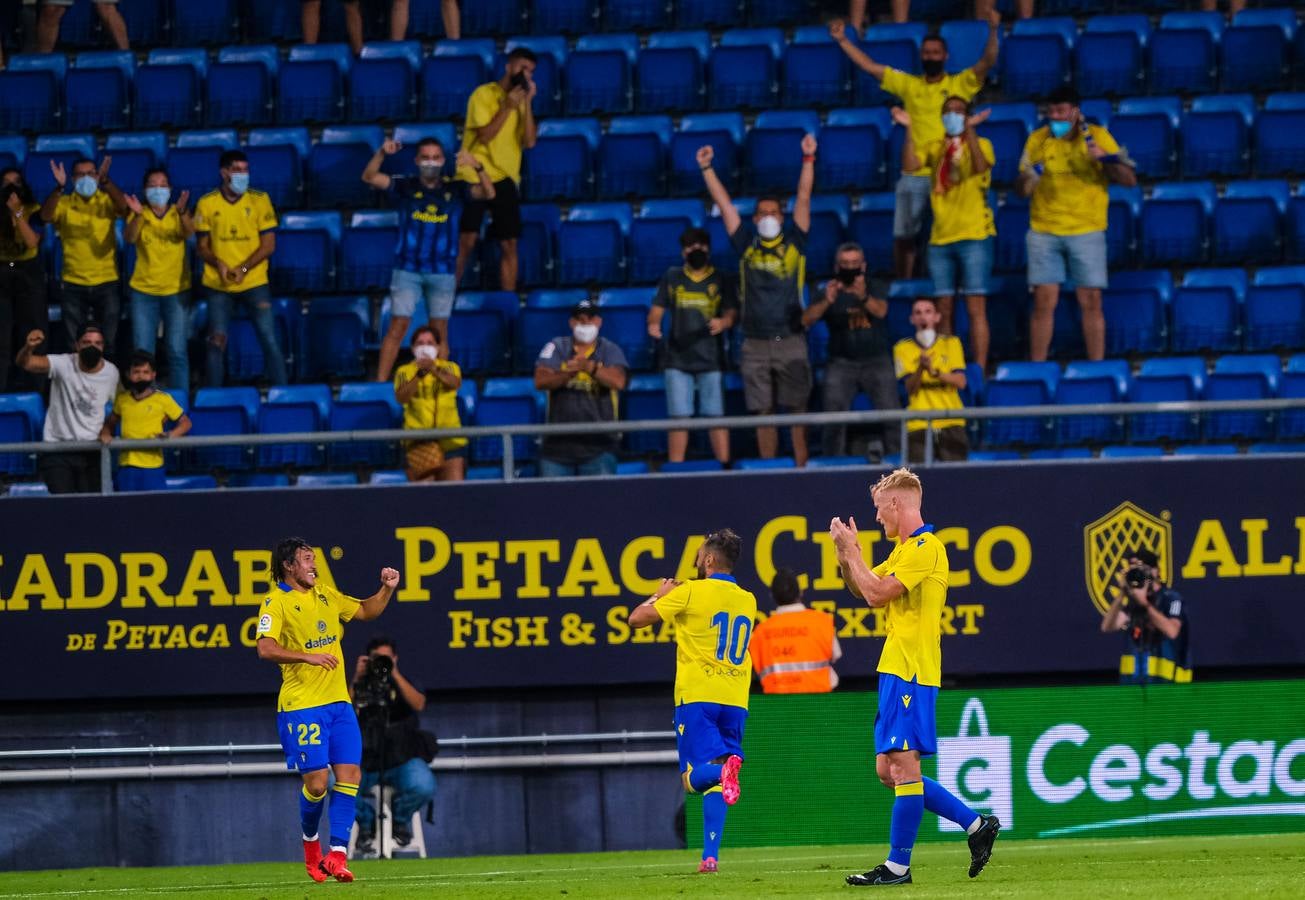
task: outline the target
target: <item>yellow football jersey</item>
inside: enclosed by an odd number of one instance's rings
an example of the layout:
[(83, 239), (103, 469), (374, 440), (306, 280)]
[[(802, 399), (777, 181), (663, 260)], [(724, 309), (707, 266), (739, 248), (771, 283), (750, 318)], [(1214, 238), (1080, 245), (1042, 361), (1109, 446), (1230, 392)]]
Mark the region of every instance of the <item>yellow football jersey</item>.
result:
[(914, 679), (921, 685), (941, 687), (941, 621), (949, 574), (949, 564), (944, 544), (934, 535), (932, 525), (924, 525), (910, 536), (902, 537), (887, 559), (872, 570), (878, 576), (894, 576), (909, 593), (889, 602), (886, 622), (887, 636), (877, 669), (881, 673), (892, 674), (908, 682)]
[(130, 287), (141, 293), (154, 296), (170, 296), (191, 289), (191, 273), (187, 258), (186, 239), (180, 216), (175, 206), (171, 206), (161, 218), (148, 207), (141, 213), (141, 227), (135, 242), (137, 254), (135, 267), (130, 280)]
[[(908, 409), (961, 409), (964, 405), (957, 389), (926, 371), (922, 375), (919, 389), (908, 400)], [(947, 373), (965, 370), (964, 350), (959, 338), (953, 335), (941, 335), (928, 351), (938, 372)], [(892, 348), (896, 374), (900, 380), (919, 369), (921, 355), (926, 350), (912, 337), (901, 340)], [(932, 419), (932, 428), (939, 429), (965, 425), (965, 419)], [(908, 420), (908, 431), (920, 431), (929, 426), (927, 420)]]
[[(403, 429), (457, 428), (461, 426), (457, 403), (457, 391), (448, 388), (433, 374), (422, 380), (417, 391), (404, 406)], [(394, 386), (396, 391), (404, 384), (418, 377), (418, 367), (414, 361), (401, 366), (395, 371)], [(467, 438), (447, 438), (439, 442), (442, 449), (447, 452), (465, 447), (469, 442)], [(455, 362), (442, 360), (437, 362), (437, 368), (444, 368), (461, 379), (460, 366)]]
[[(166, 392), (155, 390), (139, 400), (128, 392), (121, 392), (116, 396), (112, 412), (120, 418), (121, 436), (125, 439), (145, 439), (158, 437), (163, 433), (165, 423), (174, 422), (182, 417), (183, 411), (174, 398)], [(122, 451), (119, 461), (120, 466), (143, 468), (161, 468), (164, 464), (163, 449)]]
[[(983, 240), (996, 234), (992, 210), (988, 204), (988, 193), (995, 156), (991, 142), (985, 138), (979, 138), (980, 149), (989, 166), (983, 173), (975, 175), (973, 159), (968, 145), (964, 145), (955, 162), (960, 167), (961, 181), (943, 192), (931, 188), (930, 198), (934, 219), (930, 240), (930, 244), (941, 245), (968, 240)], [(936, 172), (946, 153), (946, 141), (940, 140), (919, 150), (918, 156), (930, 170)]]
[[(195, 229), (198, 234), (209, 234), (212, 253), (229, 268), (239, 267), (260, 247), (262, 233), (277, 228), (278, 220), (268, 195), (258, 190), (250, 189), (234, 201), (229, 200), (217, 189), (201, 197), (195, 208)], [(241, 293), (268, 283), (268, 260), (264, 260), (249, 270), (240, 284), (223, 282), (213, 266), (205, 264), (202, 280), (204, 287), (230, 293)]]
[(282, 664), (282, 683), (278, 700), (278, 712), (295, 711), (340, 702), (350, 702), (341, 645), (344, 623), (352, 620), (360, 605), (360, 601), (320, 582), (307, 592), (295, 591), (282, 581), (264, 601), (257, 628), (257, 638), (270, 637), (286, 650), (309, 653), (331, 653), (340, 663), (332, 670), (302, 663)]
[[(946, 75), (936, 82), (926, 81), (922, 76), (910, 74), (887, 66), (882, 81), (883, 90), (900, 98), (903, 106), (911, 118), (910, 132), (916, 147), (921, 148), (946, 136), (940, 115), (947, 97), (956, 96), (969, 101), (981, 90), (982, 84), (972, 68)], [(933, 171), (927, 164), (909, 174), (928, 175)]]
[[(1049, 127), (1043, 126), (1032, 133), (1027, 140), (1020, 163), (1020, 172), (1028, 172), (1034, 165), (1041, 164), (1044, 170), (1038, 181), (1030, 202), (1030, 226), (1033, 231), (1062, 236), (1070, 236), (1106, 230), (1108, 222), (1108, 179), (1102, 164), (1093, 159), (1081, 131), (1064, 140), (1051, 137)], [(1121, 149), (1111, 134), (1101, 126), (1089, 125), (1088, 129), (1095, 144), (1108, 154), (1118, 154)]]
[(675, 704), (710, 702), (747, 708), (752, 669), (748, 647), (757, 607), (754, 595), (740, 588), (732, 576), (715, 574), (705, 579), (686, 581), (658, 600), (653, 606), (663, 620), (674, 623), (677, 646), (677, 669), (675, 685)]
[(118, 280), (116, 228), (117, 211), (112, 200), (106, 192), (101, 190), (88, 199), (75, 194), (65, 194), (59, 198), (55, 211), (53, 224), (62, 243), (63, 255), (62, 279), (66, 282), (82, 286), (94, 286)]

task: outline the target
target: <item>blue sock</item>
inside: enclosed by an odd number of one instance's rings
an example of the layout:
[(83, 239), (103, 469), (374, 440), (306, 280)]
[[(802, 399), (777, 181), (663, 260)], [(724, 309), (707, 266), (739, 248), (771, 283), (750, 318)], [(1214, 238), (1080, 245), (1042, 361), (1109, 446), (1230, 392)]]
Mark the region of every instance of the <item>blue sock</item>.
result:
[(923, 777), (924, 789), (924, 806), (928, 811), (953, 822), (963, 829), (967, 829), (980, 815), (969, 807), (961, 800), (933, 779)]
[(720, 788), (708, 790), (703, 797), (703, 814), (704, 842), (703, 859), (710, 857), (719, 858), (720, 847), (726, 816), (727, 807)]
[(356, 798), (359, 785), (337, 781), (333, 787), (329, 814), (330, 828), (330, 850), (347, 850), (350, 836), (356, 813)]
[(698, 766), (689, 768), (689, 784), (695, 792), (703, 793), (720, 782), (722, 768), (721, 764), (706, 763)]
[(317, 836), (326, 793), (324, 792), (320, 795), (312, 795), (305, 784), (302, 788), (299, 800), (302, 832), (305, 839), (310, 839)]
[(896, 786), (895, 792), (896, 796), (893, 808), (890, 830), (890, 852), (887, 859), (891, 862), (909, 867), (911, 855), (923, 814), (924, 808), (924, 786), (920, 781)]

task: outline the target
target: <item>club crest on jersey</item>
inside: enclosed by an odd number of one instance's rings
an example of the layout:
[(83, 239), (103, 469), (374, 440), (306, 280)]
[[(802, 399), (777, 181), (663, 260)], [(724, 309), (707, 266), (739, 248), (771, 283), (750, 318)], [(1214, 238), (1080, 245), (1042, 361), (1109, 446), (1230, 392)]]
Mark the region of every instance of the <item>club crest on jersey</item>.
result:
[(317, 629), (320, 634), (325, 634), (327, 630), (327, 626), (325, 622), (320, 619), (317, 623)]

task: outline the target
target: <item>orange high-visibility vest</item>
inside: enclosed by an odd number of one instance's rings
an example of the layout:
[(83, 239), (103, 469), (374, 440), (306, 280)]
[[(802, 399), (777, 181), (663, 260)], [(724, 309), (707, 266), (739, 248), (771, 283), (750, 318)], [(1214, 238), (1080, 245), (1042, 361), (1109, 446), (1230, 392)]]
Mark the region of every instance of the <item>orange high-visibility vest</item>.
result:
[(835, 630), (833, 618), (824, 612), (811, 609), (772, 615), (755, 628), (749, 647), (754, 669), (758, 673), (764, 693), (819, 693), (831, 691), (831, 661)]

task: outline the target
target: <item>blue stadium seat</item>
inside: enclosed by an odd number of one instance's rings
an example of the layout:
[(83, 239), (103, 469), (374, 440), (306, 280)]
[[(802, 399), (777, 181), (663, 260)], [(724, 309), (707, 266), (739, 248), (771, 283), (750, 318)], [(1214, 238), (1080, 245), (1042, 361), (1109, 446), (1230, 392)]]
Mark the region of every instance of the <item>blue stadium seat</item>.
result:
[(11, 497), (28, 496), (49, 496), (49, 490), (47, 485), (41, 481), (33, 482), (12, 482), (8, 484), (6, 491), (5, 496)]
[(1101, 448), (1100, 459), (1107, 459), (1157, 458), (1165, 456), (1164, 448), (1155, 446), (1109, 445)]
[[(175, 192), (189, 191), (193, 202), (218, 187), (220, 158), (223, 151), (236, 148), (236, 132), (232, 129), (214, 129), (184, 132), (178, 135), (176, 143), (169, 151), (167, 161), (170, 180)], [(258, 175), (251, 170), (251, 182), (256, 188)]]
[(450, 356), (462, 366), (464, 374), (507, 374), (510, 370), (513, 326), (516, 320), (520, 305), (516, 294), (511, 292), (463, 292), (456, 299), (449, 332)]
[(741, 458), (736, 460), (733, 468), (737, 471), (762, 471), (796, 469), (796, 460), (792, 457), (777, 457), (775, 458)]
[(339, 212), (332, 211), (281, 213), (277, 237), (277, 259), (270, 272), (273, 290), (282, 293), (329, 293), (336, 287), (336, 256), (341, 237)]
[(553, 34), (558, 33), (579, 34), (598, 30), (601, 13), (599, 0), (531, 0), (530, 18), (537, 34)]
[[(834, 272), (834, 259), (838, 246), (845, 241), (851, 213), (850, 199), (844, 194), (816, 194), (811, 199), (811, 225), (807, 236), (806, 259), (807, 278), (832, 276)], [(791, 205), (786, 208), (786, 213), (791, 214)]]
[(977, 130), (978, 134), (992, 142), (996, 162), (992, 174), (993, 182), (1000, 185), (1012, 185), (1018, 173), (1018, 163), (1029, 135), (1037, 126), (1037, 108), (1032, 102), (993, 105), (988, 120), (980, 124)]
[[(307, 384), (270, 387), (266, 400), (259, 406), (257, 418), (257, 432), (261, 434), (308, 432), (323, 430), (329, 422), (332, 400), (330, 386), (323, 384)], [(323, 449), (318, 445), (300, 443), (279, 445), (259, 445), (256, 450), (258, 468), (276, 468), (288, 466), (307, 467), (321, 466), (324, 461)]]
[(1151, 36), (1151, 24), (1146, 14), (1128, 14), (1092, 16), (1087, 22), (1076, 47), (1075, 83), (1077, 90), (1086, 96), (1123, 96), (1141, 93), (1145, 83), (1145, 52)]
[(639, 41), (636, 34), (612, 34), (582, 35), (565, 64), (566, 82), (564, 105), (567, 115), (610, 114), (629, 113), (633, 108), (632, 76), (639, 52)]
[(1076, 31), (1072, 19), (1051, 17), (1045, 18), (1022, 19), (1016, 22), (1002, 50), (1001, 58), (1002, 70), (1001, 80), (1005, 93), (1012, 98), (1040, 99), (1068, 82), (1071, 72), (1070, 62)]
[(595, 182), (592, 162), (597, 152), (600, 138), (600, 126), (595, 118), (549, 120), (540, 124), (538, 143), (525, 157), (526, 175), (523, 184), (525, 196), (533, 200), (562, 199), (582, 200), (592, 196)]
[(392, 136), (394, 140), (404, 145), (407, 151), (398, 153), (386, 158), (382, 165), (382, 172), (391, 175), (415, 176), (419, 174), (414, 161), (416, 144), (428, 137), (436, 139), (445, 150), (446, 160), (445, 173), (451, 175), (454, 171), (453, 161), (460, 144), (456, 130), (451, 122), (409, 122), (394, 125)]
[(13, 166), (21, 169), (26, 158), (27, 152), (27, 138), (17, 134), (0, 135), (0, 168), (5, 168)]
[(1177, 97), (1149, 97), (1145, 98), (1126, 98), (1120, 101), (1118, 111), (1111, 121), (1110, 131), (1120, 145), (1126, 147), (1135, 163), (1139, 175), (1151, 179), (1173, 178), (1177, 161), (1176, 134), (1180, 126), (1181, 100)]
[(706, 90), (704, 74), (710, 54), (711, 42), (709, 32), (701, 31), (655, 32), (649, 37), (648, 45), (640, 54), (636, 65), (637, 79), (637, 106), (641, 112), (683, 112), (703, 110), (706, 100)]
[[(9, 393), (0, 395), (0, 443), (22, 443), (38, 441), (42, 439), (45, 410), (41, 395), (36, 393)], [(8, 476), (33, 474), (36, 470), (34, 454), (0, 453), (0, 472)]]
[[(1040, 362), (1022, 363), (1021, 362), (999, 363), (995, 376), (987, 384), (985, 402), (986, 406), (1033, 406), (1053, 403), (1061, 374), (1056, 363)], [(1037, 417), (989, 420), (984, 427), (984, 443), (989, 446), (1024, 445), (1036, 445), (1048, 443), (1051, 436), (1054, 420)]]
[(32, 152), (27, 154), (23, 167), (25, 180), (38, 200), (43, 200), (55, 187), (50, 165), (53, 160), (64, 165), (66, 175), (71, 175), (71, 168), (78, 158), (96, 159), (94, 137), (89, 134), (71, 135), (41, 135), (37, 137)]
[[(539, 423), (543, 421), (545, 401), (544, 395), (534, 388), (533, 378), (528, 377), (492, 378), (486, 380), (475, 412), (475, 426), (496, 426)], [(503, 442), (497, 435), (472, 439), (472, 455), (479, 462), (494, 462), (502, 460)], [(517, 461), (534, 459), (538, 453), (535, 439), (516, 435), (513, 439), (513, 455)], [(533, 357), (530, 365), (533, 371)]]
[(1113, 271), (1110, 276), (1109, 287), (1103, 291), (1103, 309), (1106, 321), (1106, 335), (1107, 355), (1122, 356), (1132, 352), (1153, 353), (1164, 351), (1168, 345), (1166, 314), (1173, 292), (1173, 282), (1170, 273), (1164, 270), (1146, 270), (1142, 271)]
[(409, 483), (407, 473), (403, 470), (396, 469), (394, 470), (377, 470), (372, 472), (367, 483), (370, 485), (405, 485)]
[[(242, 383), (255, 382), (265, 377), (265, 358), (247, 308), (242, 306), (237, 309), (229, 324), (225, 356), (228, 380)], [(294, 369), (297, 349), (303, 342), (300, 336), (301, 312), (297, 302), (284, 298), (273, 300), (272, 306), (275, 336), (281, 358), (287, 360), (287, 369)], [(196, 332), (203, 331), (207, 323), (207, 306), (197, 309), (194, 317)]]
[(573, 207), (559, 227), (558, 238), (559, 281), (563, 284), (622, 284), (627, 281), (625, 251), (625, 239), (632, 216), (629, 205), (622, 203), (598, 203), (594, 204), (579, 204)]
[(1126, 187), (1112, 183), (1108, 188), (1109, 200), (1107, 234), (1107, 257), (1110, 268), (1126, 267), (1132, 265), (1137, 255), (1138, 231), (1143, 198), (1140, 186)]
[(104, 154), (112, 157), (112, 175), (116, 183), (127, 193), (138, 193), (142, 186), (145, 172), (150, 168), (162, 164), (167, 157), (167, 138), (163, 131), (149, 132), (113, 132), (107, 135)]
[[(1145, 360), (1133, 381), (1129, 394), (1130, 402), (1148, 403), (1198, 400), (1205, 388), (1206, 370), (1204, 361), (1197, 357), (1162, 357)], [(1199, 416), (1187, 413), (1152, 413), (1132, 416), (1130, 422), (1130, 439), (1134, 441), (1193, 441), (1198, 436)]]
[(306, 356), (306, 374), (310, 377), (333, 375), (344, 377), (359, 377), (364, 374), (362, 352), (369, 325), (369, 309), (366, 297), (317, 297), (310, 302), (308, 310)]
[(320, 139), (314, 143), (310, 152), (307, 165), (309, 197), (313, 207), (365, 207), (372, 201), (372, 190), (359, 176), (378, 147), (379, 149), (385, 138), (382, 127), (374, 125), (324, 127)]
[(465, 116), (468, 99), (476, 87), (490, 80), (494, 48), (492, 41), (466, 38), (458, 41), (444, 40), (437, 43), (431, 54), (423, 60), (420, 72), (421, 96), (420, 110), (423, 117), (433, 119)]
[(640, 29), (656, 30), (671, 27), (670, 5), (663, 0), (608, 0), (604, 5), (604, 28), (611, 30)]
[(65, 81), (64, 128), (74, 130), (93, 127), (111, 131), (129, 127), (131, 88), (135, 70), (135, 59), (131, 51), (88, 51), (78, 54), (74, 68), (68, 71)]
[(346, 114), (346, 102), (344, 84), (353, 58), (346, 44), (317, 44), (313, 45), (298, 45), (291, 48), (288, 60), (281, 66), (278, 78), (278, 115), (282, 124), (331, 123), (344, 122)]
[[(1305, 354), (1298, 353), (1288, 359), (1279, 383), (1278, 396), (1282, 398), (1305, 399)], [(1284, 410), (1280, 415), (1278, 422), (1278, 438), (1288, 440), (1305, 438), (1305, 409)]]
[(736, 25), (740, 17), (740, 5), (737, 0), (694, 0), (694, 2), (678, 3), (676, 24), (679, 28), (723, 27)]
[(744, 118), (740, 112), (724, 113), (692, 114), (683, 117), (678, 130), (672, 135), (670, 155), (672, 178), (672, 193), (679, 196), (701, 196), (704, 191), (703, 179), (695, 155), (700, 146), (711, 145), (714, 151), (713, 168), (729, 190), (737, 190), (739, 159), (745, 136)]
[[(700, 459), (702, 460), (688, 460), (681, 462), (664, 462), (659, 469), (660, 474), (676, 474), (710, 472), (718, 472), (723, 470), (722, 464), (716, 460)], [(819, 456), (808, 460), (809, 466), (818, 464)]]
[(304, 169), (311, 147), (308, 129), (301, 127), (270, 127), (250, 130), (247, 146), (243, 149), (249, 160), (252, 181), (268, 194), (275, 208), (280, 209), (304, 206)]
[(543, 35), (526, 35), (509, 38), (505, 43), (504, 50), (505, 55), (518, 47), (525, 47), (536, 54), (536, 66), (532, 77), (537, 89), (532, 108), (537, 117), (561, 116), (563, 108), (562, 75), (569, 50), (565, 37), (557, 34)]
[[(1275, 443), (1263, 442), (1250, 445), (1247, 451), (1251, 454), (1305, 453), (1305, 443)], [(12, 495), (13, 489), (18, 485), (11, 485), (10, 491)]]
[(462, 25), (464, 33), (470, 35), (497, 35), (517, 32), (524, 26), (526, 11), (521, 0), (475, 0), (477, 2), (462, 4)]
[[(1218, 358), (1205, 386), (1204, 399), (1212, 401), (1225, 400), (1254, 400), (1273, 398), (1277, 393), (1279, 380), (1282, 374), (1281, 362), (1276, 355), (1229, 355)], [(1271, 413), (1244, 411), (1210, 412), (1205, 418), (1205, 438), (1211, 441), (1238, 439), (1258, 441), (1272, 437), (1273, 417)]]
[(602, 137), (598, 151), (598, 195), (604, 198), (659, 195), (666, 193), (666, 157), (672, 129), (670, 117), (665, 115), (614, 117), (609, 124), (608, 132)]
[(138, 67), (134, 79), (133, 126), (140, 130), (158, 128), (194, 128), (201, 123), (201, 85), (207, 75), (207, 60), (203, 50), (156, 50), (150, 51), (147, 64)]
[(801, 142), (805, 134), (819, 135), (819, 116), (813, 111), (781, 111), (769, 110), (759, 114), (747, 135), (744, 190), (758, 193), (793, 191), (802, 167)]
[(1291, 73), (1290, 59), (1292, 42), (1296, 28), (1295, 13), (1289, 9), (1242, 10), (1234, 18), (1232, 26), (1225, 31), (1221, 43), (1220, 63), (1222, 87), (1224, 91), (1265, 91), (1278, 89), (1289, 81)]
[(830, 39), (827, 28), (822, 25), (798, 26), (783, 55), (782, 93), (784, 105), (788, 107), (830, 106), (848, 102), (851, 91), (850, 69), (846, 54)]
[(1183, 445), (1175, 448), (1174, 456), (1181, 457), (1230, 456), (1237, 455), (1239, 451), (1235, 444), (1211, 444)]
[(1006, 202), (995, 209), (995, 224), (997, 232), (994, 249), (994, 270), (1001, 272), (1024, 272), (1027, 267), (1027, 248), (1026, 239), (1030, 223), (1030, 207), (1027, 199), (1019, 197), (1013, 191), (1007, 194)]
[(184, 475), (182, 476), (169, 476), (165, 478), (165, 490), (170, 491), (211, 490), (219, 488), (217, 480), (213, 475)]
[(514, 335), (514, 371), (521, 373), (533, 372), (536, 360), (544, 345), (557, 336), (569, 333), (568, 321), (571, 307), (589, 295), (585, 290), (567, 289), (563, 290), (536, 290), (527, 294), (526, 305), (520, 312)]
[(1223, 351), (1240, 349), (1239, 314), (1247, 288), (1246, 272), (1241, 269), (1197, 269), (1188, 272), (1173, 297), (1172, 306), (1173, 330), (1170, 347), (1176, 352), (1189, 352), (1199, 350)]
[(1229, 264), (1262, 264), (1278, 262), (1282, 258), (1284, 245), (1283, 224), (1289, 201), (1289, 187), (1286, 181), (1261, 180), (1230, 182), (1226, 185), (1224, 195), (1216, 204), (1212, 221), (1213, 262)]
[(172, 26), (174, 43), (181, 46), (221, 44), (232, 40), (232, 36), (239, 33), (237, 0), (205, 0), (199, 3), (173, 3), (169, 5), (173, 12)]
[(708, 63), (708, 95), (710, 107), (717, 110), (736, 110), (743, 107), (762, 108), (776, 105), (778, 98), (778, 67), (784, 44), (784, 34), (779, 28), (735, 28), (724, 32), (717, 47), (713, 50)]
[[(868, 28), (865, 40), (857, 41), (859, 47), (878, 62), (909, 74), (920, 74), (919, 47), (923, 35), (909, 29), (917, 23), (906, 25), (875, 25)], [(879, 81), (868, 73), (858, 68), (853, 68), (854, 103), (865, 106), (881, 106), (899, 103), (897, 98), (883, 90)]]
[(1277, 268), (1263, 268), (1256, 271), (1252, 285), (1248, 290), (1244, 309), (1246, 326), (1244, 343), (1247, 351), (1305, 347), (1305, 266), (1286, 266)]
[[(239, 435), (253, 433), (258, 414), (259, 396), (257, 389), (250, 387), (232, 387), (228, 388), (200, 388), (187, 414), (192, 423), (191, 436)], [(252, 448), (238, 445), (198, 448), (183, 453), (187, 469), (200, 472), (216, 468), (228, 471), (249, 469), (252, 461)]]
[(1153, 33), (1150, 43), (1150, 88), (1155, 93), (1179, 91), (1201, 94), (1215, 93), (1216, 85), (1218, 48), (1224, 27), (1224, 18), (1218, 12), (1169, 12), (1162, 16), (1159, 29)]
[(636, 285), (657, 282), (668, 268), (682, 263), (679, 241), (680, 234), (688, 227), (701, 226), (703, 219), (702, 205), (698, 200), (675, 200), (645, 201), (630, 227), (630, 281)]
[(397, 215), (392, 211), (372, 212), (354, 212), (349, 228), (344, 230), (340, 240), (339, 288), (343, 291), (362, 292), (388, 288), (393, 270), (393, 259), (398, 237)]
[[(356, 472), (311, 472), (299, 475), (295, 483), (296, 487), (318, 488), (355, 486), (359, 484), (359, 478)], [(333, 450), (343, 445), (332, 445)]]
[(276, 47), (269, 45), (252, 45), (243, 47), (224, 47), (219, 52), (218, 61), (210, 66), (205, 83), (205, 104), (206, 122), (212, 126), (235, 125), (267, 125), (274, 121), (274, 84), (279, 68), (279, 58)]
[(848, 227), (849, 239), (858, 243), (863, 247), (869, 269), (873, 271), (893, 271), (893, 251), (892, 224), (895, 205), (895, 194), (889, 193), (862, 195), (859, 207), (852, 212)]
[(803, 0), (750, 0), (748, 6), (750, 25), (790, 25), (804, 20), (809, 12), (809, 4)]
[(349, 76), (349, 113), (353, 120), (371, 121), (410, 118), (417, 113), (416, 80), (422, 57), (421, 43), (417, 41), (371, 42), (363, 46), (359, 59), (353, 63)]
[(1195, 98), (1190, 111), (1183, 117), (1182, 168), (1184, 176), (1190, 178), (1217, 175), (1237, 176), (1247, 174), (1250, 165), (1249, 138), (1255, 115), (1254, 98), (1248, 94), (1223, 94)]
[(986, 21), (957, 19), (942, 22), (939, 33), (948, 46), (947, 72), (956, 74), (975, 65), (983, 55), (989, 37), (989, 26)]
[(1069, 446), (1057, 448), (1040, 448), (1029, 451), (1028, 459), (1033, 460), (1091, 459), (1094, 457), (1090, 448)]
[(63, 105), (61, 101), (61, 79), (56, 72), (45, 68), (17, 68), (12, 64), (21, 58), (15, 55), (9, 68), (0, 72), (0, 94), (6, 98), (0, 106), (0, 130), (7, 132), (32, 132), (54, 130), (59, 127), (62, 119)]
[[(636, 374), (631, 376), (622, 397), (625, 419), (634, 421), (663, 420), (669, 418), (663, 374)], [(649, 453), (664, 454), (666, 450), (666, 431), (631, 431), (625, 433), (625, 448), (632, 453)], [(604, 331), (606, 331), (606, 320), (604, 320)]]
[(555, 241), (560, 219), (560, 212), (555, 204), (538, 203), (522, 205), (523, 232), (518, 241), (518, 271), (519, 283), (528, 288), (551, 285), (556, 281)]
[(631, 371), (646, 371), (654, 368), (654, 345), (647, 335), (646, 322), (653, 291), (646, 288), (626, 288), (601, 291), (598, 298), (602, 321), (602, 335), (620, 346), (625, 355)]
[(1213, 211), (1216, 190), (1211, 182), (1189, 182), (1185, 183), (1163, 183), (1156, 186), (1150, 199), (1144, 201), (1140, 223), (1142, 264), (1149, 266), (1170, 265), (1196, 265), (1205, 262), (1209, 249), (1209, 219)]
[[(388, 382), (344, 383), (330, 411), (329, 431), (380, 430), (398, 428), (401, 422), (402, 411), (395, 397), (392, 385)], [(331, 443), (328, 448), (328, 458), (332, 466), (365, 465), (377, 468), (387, 468), (393, 465), (397, 456), (394, 442), (374, 441)]]
[[(1081, 405), (1122, 402), (1127, 398), (1130, 375), (1128, 362), (1119, 358), (1101, 361), (1076, 361), (1068, 364), (1056, 388), (1055, 403), (1062, 405)], [(1058, 442), (1063, 444), (1120, 442), (1124, 437), (1124, 416), (1075, 416), (1060, 418), (1057, 426)]]
[(887, 186), (887, 167), (884, 155), (885, 136), (892, 126), (888, 111), (880, 108), (831, 109), (819, 136), (820, 146), (816, 166), (816, 182), (820, 189), (828, 191), (881, 190)]
[[(1266, 101), (1265, 107), (1256, 118), (1254, 129), (1255, 155), (1255, 170), (1258, 177), (1275, 176), (1299, 176), (1305, 169), (1305, 107), (1295, 106), (1286, 101), (1284, 95), (1271, 95)], [(1276, 104), (1275, 97), (1281, 98)]]

